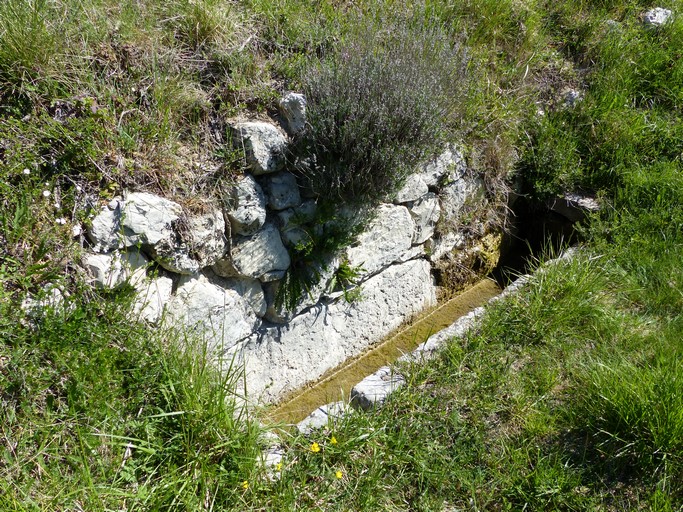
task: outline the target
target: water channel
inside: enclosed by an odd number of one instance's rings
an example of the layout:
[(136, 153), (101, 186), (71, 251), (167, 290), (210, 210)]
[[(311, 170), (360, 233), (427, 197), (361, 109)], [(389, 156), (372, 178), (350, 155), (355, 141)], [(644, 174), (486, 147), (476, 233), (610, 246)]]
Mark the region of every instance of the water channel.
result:
[(555, 214), (542, 206), (522, 199), (515, 208), (512, 225), (506, 233), (501, 248), (501, 255), (498, 267), (487, 277), (448, 300), (423, 312), (409, 321), (364, 353), (347, 361), (323, 375), (318, 381), (295, 391), (267, 412), (267, 420), (276, 424), (296, 424), (322, 405), (341, 400), (348, 400), (352, 387), (368, 375), (393, 362), (403, 355), (412, 351), (433, 334), (449, 326), (474, 309), (487, 303), (490, 299), (499, 294), (512, 278), (527, 271), (534, 258), (544, 251), (556, 250), (576, 241), (576, 233), (573, 223), (560, 215)]

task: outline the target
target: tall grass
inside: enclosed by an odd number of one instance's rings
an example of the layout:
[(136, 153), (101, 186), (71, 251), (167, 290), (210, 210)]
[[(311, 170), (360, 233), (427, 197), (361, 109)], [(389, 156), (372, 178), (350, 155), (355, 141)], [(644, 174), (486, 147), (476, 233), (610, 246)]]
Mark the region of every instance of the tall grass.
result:
[(46, 311), (45, 316), (28, 323), (9, 301), (3, 301), (0, 382), (2, 453), (0, 490), (7, 509), (58, 510), (73, 509), (106, 510), (126, 508), (130, 510), (198, 510), (210, 505), (229, 509), (240, 497), (242, 481), (249, 479), (259, 455), (257, 426), (240, 412), (234, 379), (239, 375), (228, 367), (222, 377), (201, 343), (179, 342), (168, 333), (155, 333), (128, 320), (129, 304), (125, 297), (91, 295)]

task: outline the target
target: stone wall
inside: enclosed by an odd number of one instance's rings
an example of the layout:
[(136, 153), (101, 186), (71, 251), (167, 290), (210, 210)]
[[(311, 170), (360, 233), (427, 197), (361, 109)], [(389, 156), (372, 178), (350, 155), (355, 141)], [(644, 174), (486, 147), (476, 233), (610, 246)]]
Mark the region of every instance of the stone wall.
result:
[[(291, 264), (290, 251), (305, 235), (300, 222), (315, 223), (316, 199), (302, 197), (296, 176), (288, 171), (284, 155), (290, 136), (302, 126), (305, 102), (301, 95), (288, 95), (282, 103), (287, 132), (271, 122), (238, 122), (231, 127), (237, 143), (243, 147), (250, 170), (229, 186), (219, 207), (198, 214), (189, 212), (176, 202), (145, 192), (127, 192), (102, 207), (86, 230), (89, 244), (83, 262), (96, 286), (115, 287), (127, 281), (138, 291), (134, 312), (143, 321), (180, 327), (205, 338), (216, 354), (231, 356), (245, 368), (246, 388), (252, 401), (272, 402), (371, 346), (411, 316), (436, 302), (437, 290), (432, 271), (445, 260), (476, 245), (470, 231), (460, 229), (462, 213), (484, 208), (488, 199), (482, 179), (468, 171), (462, 152), (454, 145), (446, 147), (438, 157), (421, 165), (391, 202), (380, 205), (356, 242), (320, 269), (321, 280), (287, 312), (276, 304), (277, 289)], [(334, 276), (341, 263), (358, 271), (353, 301), (347, 301), (348, 294), (335, 285)]]

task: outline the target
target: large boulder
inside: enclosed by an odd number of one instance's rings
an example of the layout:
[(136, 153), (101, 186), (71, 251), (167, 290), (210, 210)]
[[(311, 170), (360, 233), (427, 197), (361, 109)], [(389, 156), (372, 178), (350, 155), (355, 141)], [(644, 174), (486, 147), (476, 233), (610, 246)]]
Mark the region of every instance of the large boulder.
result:
[(346, 254), (350, 266), (362, 268), (365, 275), (372, 275), (394, 262), (399, 261), (404, 253), (410, 250), (415, 229), (415, 224), (407, 208), (403, 206), (384, 204), (377, 209), (376, 215), (370, 222), (364, 232), (358, 236), (356, 245), (347, 249)]
[[(227, 252), (226, 225), (221, 211), (215, 210), (202, 214), (189, 216), (184, 214), (182, 207), (177, 203), (151, 193), (125, 193), (123, 201), (113, 201), (97, 215), (91, 224), (88, 235), (96, 250), (109, 250), (115, 248), (141, 248), (163, 267), (170, 271), (183, 274), (191, 274), (218, 261)], [(91, 258), (91, 262), (95, 262), (97, 258)]]
[(93, 244), (93, 249), (98, 252), (107, 252), (114, 249), (121, 249), (127, 247), (149, 247), (169, 238), (173, 235), (172, 223), (179, 219), (182, 214), (182, 208), (177, 203), (149, 193), (126, 193), (123, 199), (112, 200), (107, 206), (103, 207), (95, 218), (91, 222), (87, 232), (87, 236)]
[(273, 223), (267, 222), (262, 229), (250, 237), (240, 237), (234, 243), (231, 253), (232, 265), (239, 275), (259, 279), (263, 282), (281, 278), (289, 267), (291, 261), (288, 253), (282, 242), (278, 229)]
[(175, 295), (168, 305), (166, 319), (168, 325), (184, 327), (187, 331), (205, 340), (210, 348), (219, 352), (230, 348), (254, 332), (260, 324), (252, 308), (235, 290), (222, 288), (212, 283), (203, 275), (182, 276)]
[(253, 234), (261, 228), (265, 222), (266, 218), (266, 201), (265, 196), (260, 186), (251, 175), (243, 175), (228, 192), (224, 198), (225, 206), (225, 212), (230, 221), (232, 232), (238, 235), (249, 235)]
[(293, 319), (288, 325), (264, 328), (234, 348), (232, 352), (245, 366), (246, 389), (251, 399), (273, 402), (288, 392), (317, 379), (326, 371), (337, 366), (348, 358), (357, 355), (397, 327), (409, 316), (436, 302), (435, 290), (429, 264), (424, 260), (418, 259), (395, 265), (366, 281), (361, 287), (361, 298), (351, 303), (341, 300), (328, 305), (320, 304)]
[(285, 162), (285, 152), (287, 144), (286, 138), (274, 125), (263, 122), (242, 122), (233, 125), (234, 142), (244, 148), (246, 159), (253, 174), (257, 175), (275, 172), (281, 169)]

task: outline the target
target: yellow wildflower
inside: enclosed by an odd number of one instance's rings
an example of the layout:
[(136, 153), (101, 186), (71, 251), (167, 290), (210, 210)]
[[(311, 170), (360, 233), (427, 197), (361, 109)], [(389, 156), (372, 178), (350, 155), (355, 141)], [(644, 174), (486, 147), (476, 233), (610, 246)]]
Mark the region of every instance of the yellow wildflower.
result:
[(337, 470), (335, 474), (335, 475), (337, 479), (341, 479), (343, 478), (343, 474), (341, 470)]
[(330, 440), (330, 442), (332, 445), (336, 445), (337, 443), (336, 437), (332, 436)]
[(310, 448), (310, 449), (313, 453), (317, 453), (321, 450), (320, 446), (317, 442), (313, 442)]
[(248, 481), (245, 480), (241, 485), (241, 487), (245, 490), (249, 488), (249, 484)]
[(281, 471), (283, 466), (282, 462), (280, 462), (276, 464), (276, 471)]

